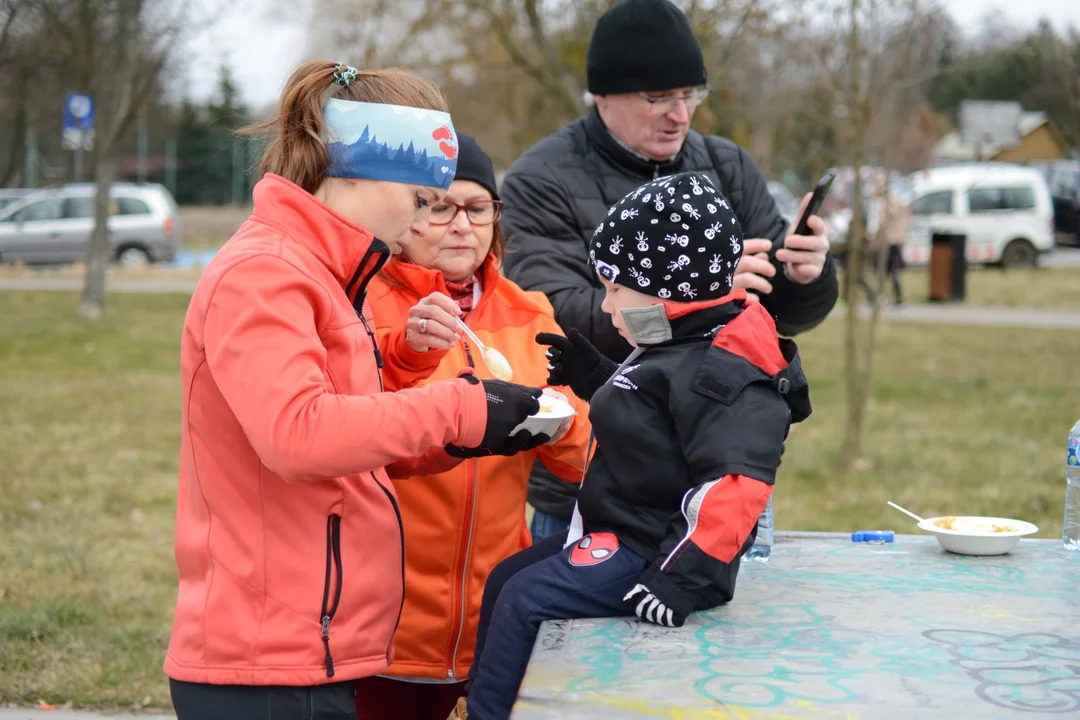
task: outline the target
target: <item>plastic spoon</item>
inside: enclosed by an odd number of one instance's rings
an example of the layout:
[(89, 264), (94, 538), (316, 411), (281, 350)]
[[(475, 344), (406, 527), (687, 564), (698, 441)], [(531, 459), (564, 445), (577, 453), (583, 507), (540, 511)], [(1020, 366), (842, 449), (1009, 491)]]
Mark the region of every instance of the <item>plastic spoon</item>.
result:
[(915, 519), (920, 523), (924, 521), (921, 517), (888, 500), (887, 504), (896, 509)]
[(512, 368), (504, 356), (497, 349), (486, 347), (464, 322), (458, 317), (457, 324), (468, 336), (475, 344), (480, 351), (482, 356), (492, 375), (501, 380), (509, 382), (513, 376)]

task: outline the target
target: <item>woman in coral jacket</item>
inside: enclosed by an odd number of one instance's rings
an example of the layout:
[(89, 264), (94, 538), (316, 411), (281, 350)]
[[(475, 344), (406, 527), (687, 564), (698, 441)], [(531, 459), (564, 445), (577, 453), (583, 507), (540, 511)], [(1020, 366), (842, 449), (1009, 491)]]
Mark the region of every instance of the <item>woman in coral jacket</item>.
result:
[[(550, 444), (513, 456), (474, 459), (446, 472), (396, 481), (407, 539), (405, 608), (395, 637), (395, 662), (383, 677), (363, 679), (356, 685), (360, 718), (407, 720), (445, 720), (461, 695), (473, 655), (480, 602), (485, 581), (493, 566), (530, 543), (524, 515), (528, 478), (536, 457), (567, 482), (579, 482), (587, 451), (588, 435), (587, 406), (570, 396), (579, 414)], [(433, 207), (430, 231), (419, 237), (371, 283), (370, 294), (389, 387), (432, 386), (470, 366), (482, 378), (492, 377), (478, 351), (456, 333), (455, 317), (462, 317), (484, 344), (500, 350), (508, 358), (516, 382), (543, 384), (548, 375), (547, 358), (534, 340), (538, 332), (561, 333), (548, 300), (541, 294), (524, 291), (499, 273), (504, 240), (497, 223), (500, 208), (491, 161), (471, 137), (460, 135), (457, 176), (445, 199)]]
[[(469, 455), (510, 452), (549, 440), (547, 436), (507, 438), (514, 427), (539, 408), (537, 388), (457, 376), (400, 392), (382, 392), (381, 362), (366, 301), (367, 286), (386, 260), (425, 230), (431, 207), (440, 202), (455, 172), (456, 139), (439, 90), (402, 70), (363, 72), (341, 64), (313, 60), (299, 67), (286, 85), (263, 164), (265, 176), (255, 188), (253, 215), (224, 246), (201, 276), (187, 312), (182, 335), (182, 442), (175, 547), (180, 589), (165, 666), (179, 720), (356, 719), (353, 680), (387, 672), (405, 584), (404, 543), (400, 503), (389, 478), (445, 470)], [(386, 151), (408, 144), (408, 153)]]

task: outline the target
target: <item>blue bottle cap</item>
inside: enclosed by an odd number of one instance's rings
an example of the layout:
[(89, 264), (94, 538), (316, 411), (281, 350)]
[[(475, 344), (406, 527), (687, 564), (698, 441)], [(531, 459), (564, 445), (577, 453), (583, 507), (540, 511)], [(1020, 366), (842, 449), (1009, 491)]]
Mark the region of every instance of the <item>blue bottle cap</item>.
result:
[(852, 533), (852, 542), (863, 542), (877, 544), (894, 542), (894, 531), (889, 531), (872, 530), (870, 531), (860, 531)]

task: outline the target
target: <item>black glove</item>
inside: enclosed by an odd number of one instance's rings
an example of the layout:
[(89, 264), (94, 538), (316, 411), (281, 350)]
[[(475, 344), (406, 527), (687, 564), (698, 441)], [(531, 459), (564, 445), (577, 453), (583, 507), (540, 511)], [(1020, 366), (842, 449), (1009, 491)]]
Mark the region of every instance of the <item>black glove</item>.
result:
[(538, 333), (535, 339), (538, 344), (552, 346), (547, 352), (549, 376), (547, 380), (549, 385), (569, 386), (576, 396), (588, 402), (593, 395), (618, 369), (618, 364), (603, 355), (575, 328), (571, 328), (567, 337), (550, 333)]
[(655, 624), (670, 627), (681, 627), (685, 622), (686, 618), (677, 614), (654, 594), (649, 588), (639, 582), (624, 598), (624, 601), (635, 604), (635, 614), (642, 619)]
[(482, 383), (487, 397), (487, 425), (481, 444), (475, 448), (464, 448), (454, 445), (446, 445), (447, 454), (457, 457), (480, 457), (493, 454), (512, 455), (523, 450), (534, 448), (550, 440), (548, 435), (534, 435), (524, 430), (510, 438), (510, 433), (528, 417), (539, 411), (539, 398), (543, 392), (539, 389), (497, 380), (480, 380), (471, 374), (464, 374), (464, 378), (472, 384)]
[(514, 435), (505, 439), (500, 445), (490, 448), (482, 446), (475, 448), (466, 448), (451, 444), (444, 447), (448, 455), (460, 458), (475, 458), (496, 455), (511, 456), (524, 451), (530, 450), (545, 444), (550, 441), (550, 436), (543, 434), (533, 435), (526, 430), (522, 430)]

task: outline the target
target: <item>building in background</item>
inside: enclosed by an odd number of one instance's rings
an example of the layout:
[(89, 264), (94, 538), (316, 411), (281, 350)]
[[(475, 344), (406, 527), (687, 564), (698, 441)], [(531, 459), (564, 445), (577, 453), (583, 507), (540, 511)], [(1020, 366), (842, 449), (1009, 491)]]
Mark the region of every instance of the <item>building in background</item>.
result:
[(933, 165), (946, 165), (968, 162), (996, 161), (1023, 164), (1060, 160), (1070, 155), (1067, 143), (1046, 112), (1027, 111), (1017, 102), (966, 100), (960, 104), (958, 129), (943, 136), (933, 148)]

